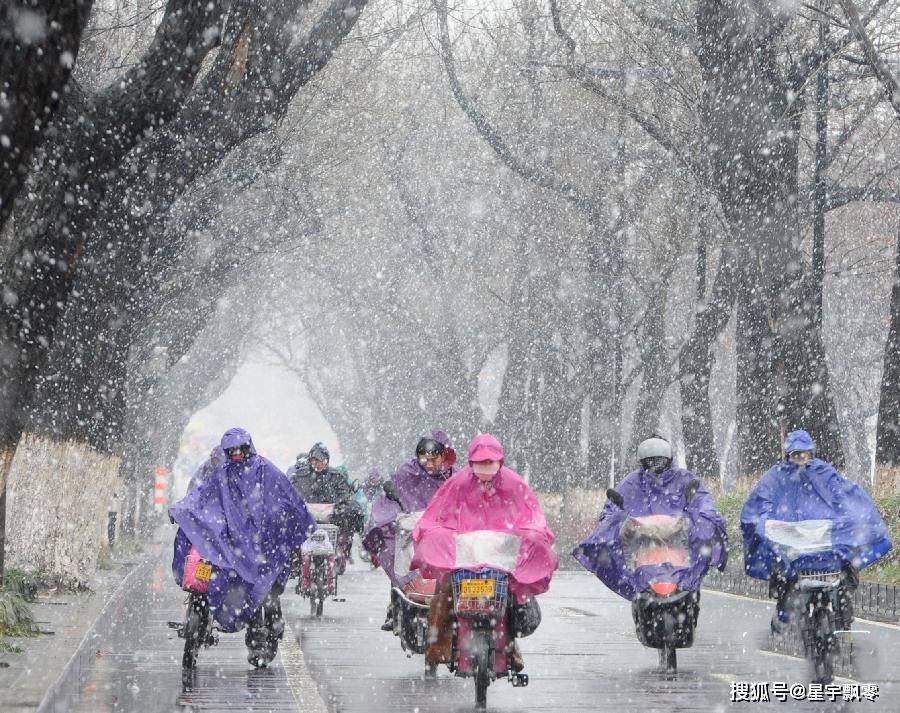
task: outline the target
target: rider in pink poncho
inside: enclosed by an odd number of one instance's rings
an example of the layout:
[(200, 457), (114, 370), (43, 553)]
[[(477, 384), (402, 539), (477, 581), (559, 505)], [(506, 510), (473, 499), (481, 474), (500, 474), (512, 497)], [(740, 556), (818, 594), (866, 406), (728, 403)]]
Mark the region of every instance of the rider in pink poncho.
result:
[(431, 645), (426, 655), (427, 664), (449, 661), (452, 636), (447, 622), (451, 611), (446, 597), (449, 590), (449, 573), (455, 567), (455, 534), (480, 530), (502, 531), (517, 535), (522, 540), (515, 568), (510, 574), (510, 589), (520, 604), (548, 589), (551, 577), (558, 564), (558, 558), (552, 547), (554, 539), (536, 497), (520, 475), (503, 465), (504, 455), (503, 448), (494, 436), (482, 433), (474, 438), (468, 450), (468, 466), (447, 480), (431, 500), (413, 533), (415, 552), (410, 568), (417, 568), (424, 576), (438, 579), (445, 596), (435, 596), (429, 618)]

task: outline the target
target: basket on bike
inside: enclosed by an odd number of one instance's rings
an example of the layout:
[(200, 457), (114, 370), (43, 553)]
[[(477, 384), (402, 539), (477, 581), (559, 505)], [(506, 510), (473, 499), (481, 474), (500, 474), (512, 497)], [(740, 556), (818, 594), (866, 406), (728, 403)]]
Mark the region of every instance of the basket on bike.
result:
[(457, 614), (476, 614), (500, 612), (505, 609), (508, 593), (508, 573), (498, 570), (488, 569), (476, 572), (468, 570), (455, 570), (452, 574), (452, 582), (454, 607)]
[(301, 552), (304, 555), (321, 556), (327, 556), (335, 553), (339, 527), (329, 524), (318, 524), (315, 530), (301, 545)]

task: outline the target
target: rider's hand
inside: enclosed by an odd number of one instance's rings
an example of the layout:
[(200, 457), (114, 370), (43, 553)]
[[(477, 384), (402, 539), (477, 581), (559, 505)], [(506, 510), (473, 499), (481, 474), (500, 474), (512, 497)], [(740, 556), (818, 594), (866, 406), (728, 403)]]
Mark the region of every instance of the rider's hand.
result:
[(638, 530), (639, 526), (636, 520), (632, 518), (627, 518), (622, 525), (620, 531), (620, 537), (624, 542), (634, 537)]

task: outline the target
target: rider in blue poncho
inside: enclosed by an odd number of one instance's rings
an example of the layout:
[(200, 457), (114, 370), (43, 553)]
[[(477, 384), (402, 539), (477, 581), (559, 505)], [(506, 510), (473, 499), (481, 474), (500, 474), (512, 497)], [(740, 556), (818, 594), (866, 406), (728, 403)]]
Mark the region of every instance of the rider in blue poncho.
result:
[[(815, 457), (816, 444), (805, 430), (797, 430), (789, 434), (783, 446), (784, 458), (762, 477), (745, 504), (741, 515), (745, 569), (749, 576), (770, 581), (770, 596), (777, 599), (776, 615), (772, 621), (773, 630), (780, 630), (789, 618), (789, 600), (798, 577), (797, 562), (802, 562), (802, 569), (813, 571), (844, 571), (852, 591), (858, 582), (858, 571), (874, 563), (892, 548), (887, 529), (873, 502), (860, 486), (842, 477), (832, 465)], [(807, 522), (824, 524), (826, 543), (795, 561), (783, 555), (784, 550), (767, 538), (767, 522), (774, 533), (777, 523)]]
[(314, 519), (286, 476), (267, 459), (257, 454), (249, 433), (238, 427), (225, 432), (221, 440), (224, 461), (206, 478), (170, 509), (170, 517), (179, 526), (174, 545), (173, 572), (177, 583), (182, 584), (186, 557), (193, 545), (202, 558), (213, 565), (214, 571), (207, 595), (211, 612), (222, 632), (235, 632), (250, 623), (246, 637), (251, 659), (264, 654), (254, 631), (259, 618), (253, 615), (262, 605), (268, 630), (280, 639), (283, 628), (279, 598), (288, 577), (291, 557), (315, 527)]

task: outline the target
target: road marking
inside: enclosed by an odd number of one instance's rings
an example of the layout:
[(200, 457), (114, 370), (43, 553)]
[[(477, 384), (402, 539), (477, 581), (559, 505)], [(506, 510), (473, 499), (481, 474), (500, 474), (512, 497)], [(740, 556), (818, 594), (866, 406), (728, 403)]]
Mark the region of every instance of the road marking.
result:
[(298, 708), (306, 713), (328, 713), (328, 708), (319, 693), (317, 685), (307, 666), (296, 636), (289, 624), (285, 620), (285, 634), (279, 647), (279, 655), (290, 688)]

